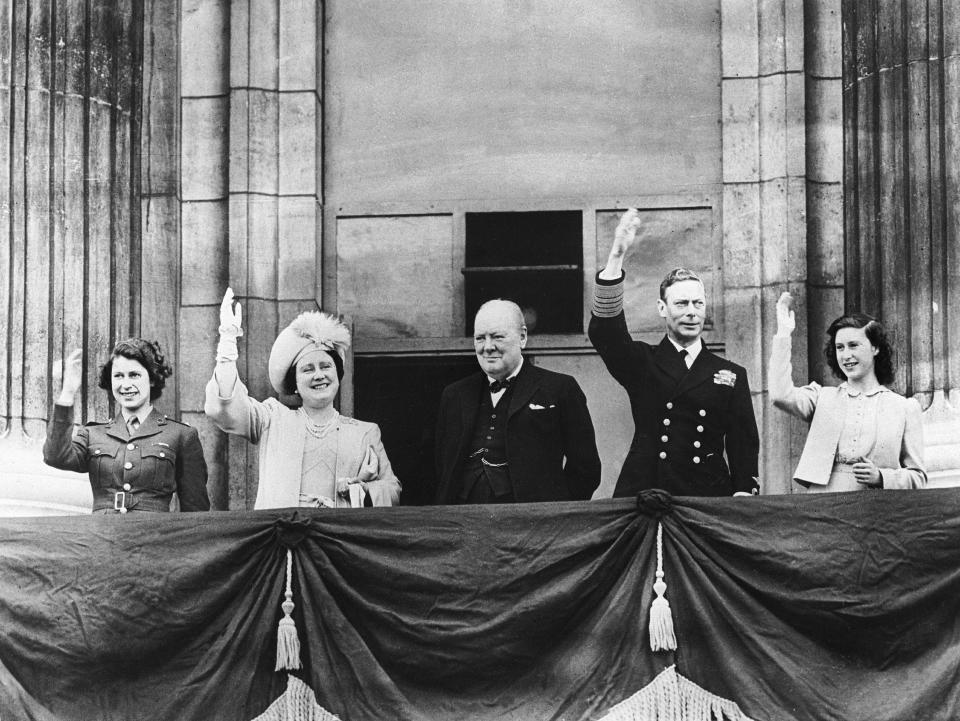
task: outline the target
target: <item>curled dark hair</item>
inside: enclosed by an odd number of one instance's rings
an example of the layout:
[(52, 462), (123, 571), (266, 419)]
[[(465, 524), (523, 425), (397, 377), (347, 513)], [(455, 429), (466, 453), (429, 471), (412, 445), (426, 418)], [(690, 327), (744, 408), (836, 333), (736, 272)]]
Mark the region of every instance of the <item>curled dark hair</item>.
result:
[[(293, 395), (296, 391), (296, 362), (288, 368), (283, 380), (283, 393), (286, 395)], [(334, 351), (324, 351), (332, 360), (335, 366), (336, 372), (338, 377), (338, 381), (342, 381), (344, 374), (344, 368), (343, 361), (338, 353)]]
[(101, 368), (99, 379), (99, 387), (110, 393), (112, 392), (112, 367), (114, 359), (121, 356), (138, 362), (147, 370), (150, 386), (150, 398), (152, 402), (161, 396), (167, 378), (172, 375), (172, 368), (167, 363), (158, 343), (139, 338), (130, 338), (118, 342), (114, 347), (108, 360)]
[(703, 286), (703, 280), (695, 273), (685, 268), (679, 267), (673, 269), (665, 276), (660, 285), (659, 291), (661, 300), (666, 300), (666, 290), (671, 286), (676, 283), (689, 280), (693, 280), (698, 282)]
[(828, 365), (836, 377), (841, 380), (846, 380), (837, 360), (836, 347), (836, 336), (841, 329), (846, 328), (863, 329), (868, 340), (878, 351), (874, 361), (874, 369), (878, 382), (884, 385), (890, 385), (894, 380), (893, 357), (893, 350), (883, 325), (873, 317), (862, 313), (852, 313), (838, 318), (832, 322), (827, 331), (828, 340), (824, 348), (824, 355)]

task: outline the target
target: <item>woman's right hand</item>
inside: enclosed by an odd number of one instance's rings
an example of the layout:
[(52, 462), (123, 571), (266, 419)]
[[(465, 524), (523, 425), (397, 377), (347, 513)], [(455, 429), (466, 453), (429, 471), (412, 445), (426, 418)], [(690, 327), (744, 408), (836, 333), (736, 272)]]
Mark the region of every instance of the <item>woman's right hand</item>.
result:
[(242, 326), (242, 311), (239, 301), (234, 307), (234, 295), (232, 288), (228, 287), (225, 292), (220, 308), (220, 320), (219, 333), (223, 336), (229, 336), (235, 338), (243, 335)]
[(777, 316), (777, 331), (776, 335), (780, 337), (787, 337), (791, 335), (795, 329), (795, 312), (791, 309), (792, 303), (792, 295), (788, 292), (783, 292), (777, 302), (776, 310)]
[(75, 349), (67, 358), (64, 363), (63, 379), (60, 396), (57, 402), (60, 405), (72, 406), (76, 395), (82, 385), (83, 377), (83, 351), (80, 349)]

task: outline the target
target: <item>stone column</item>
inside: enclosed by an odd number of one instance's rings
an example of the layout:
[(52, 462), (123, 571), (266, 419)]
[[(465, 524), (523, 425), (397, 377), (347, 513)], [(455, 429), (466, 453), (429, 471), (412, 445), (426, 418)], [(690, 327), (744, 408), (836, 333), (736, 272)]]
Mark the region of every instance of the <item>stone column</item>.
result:
[(142, 49), (142, 5), (134, 0), (35, 2), (0, 0), (0, 232), (7, 236), (0, 255), (0, 374), (0, 454), (4, 460), (0, 513), (35, 513), (89, 511), (89, 483), (82, 475), (57, 473), (42, 464), (40, 453), (47, 418), (59, 388), (63, 357), (76, 347), (84, 350), (86, 382), (76, 409), (77, 421), (104, 418), (110, 407), (107, 394), (96, 388), (98, 371), (115, 340), (141, 330), (138, 154), (131, 151), (139, 145), (140, 66)]
[[(802, 428), (768, 404), (764, 370), (775, 328), (774, 304), (782, 291), (789, 290), (799, 302), (798, 338), (805, 335), (806, 275), (806, 210), (804, 106), (804, 12), (802, 0), (721, 0), (722, 44), (724, 285), (725, 325), (728, 330), (727, 357), (745, 366), (750, 379), (762, 442), (761, 461), (762, 492), (782, 493), (791, 491), (792, 453)], [(799, 342), (794, 354), (794, 365), (803, 370), (807, 365), (805, 344)]]
[(845, 145), (846, 308), (875, 314), (889, 327), (896, 350), (896, 391), (916, 396), (929, 411), (928, 456), (933, 471), (960, 467), (960, 425), (955, 410), (960, 399), (957, 382), (960, 377), (960, 239), (960, 163), (960, 10), (955, 3), (918, 0), (872, 3), (843, 0), (843, 82)]
[[(230, 3), (229, 70), (229, 144), (228, 273), (226, 277), (244, 306), (245, 335), (241, 342), (239, 369), (253, 396), (262, 399), (274, 394), (266, 375), (269, 352), (278, 331), (303, 309), (317, 309), (320, 296), (321, 149), (322, 41), (322, 4), (311, 0), (282, 0), (274, 4), (243, 0)], [(228, 455), (230, 508), (252, 507), (256, 490), (256, 451), (243, 439), (230, 437)]]
[(841, 0), (820, 0), (805, 5), (806, 123), (807, 165), (807, 268), (808, 274), (806, 320), (807, 324), (808, 378), (823, 383), (836, 383), (823, 355), (827, 326), (844, 311), (845, 277), (843, 210), (843, 161)]

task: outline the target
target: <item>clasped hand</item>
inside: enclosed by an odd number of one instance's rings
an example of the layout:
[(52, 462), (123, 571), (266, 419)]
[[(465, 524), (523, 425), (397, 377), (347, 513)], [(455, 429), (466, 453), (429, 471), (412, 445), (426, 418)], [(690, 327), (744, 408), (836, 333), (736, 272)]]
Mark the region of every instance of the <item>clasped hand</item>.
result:
[(852, 468), (855, 479), (860, 484), (871, 487), (882, 487), (882, 477), (878, 466), (871, 460), (862, 456), (861, 459), (852, 465)]

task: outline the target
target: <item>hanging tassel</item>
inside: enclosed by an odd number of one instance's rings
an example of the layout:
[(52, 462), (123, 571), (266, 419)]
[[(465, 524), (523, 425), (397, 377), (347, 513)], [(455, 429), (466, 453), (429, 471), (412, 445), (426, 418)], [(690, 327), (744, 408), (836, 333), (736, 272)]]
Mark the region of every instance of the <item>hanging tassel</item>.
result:
[(284, 615), (279, 621), (278, 628), (276, 667), (275, 671), (298, 669), (302, 668), (300, 657), (300, 644), (295, 623), (291, 615), (295, 605), (292, 599), (292, 551), (287, 549), (287, 560), (285, 599), (281, 605)]
[(654, 588), (656, 595), (651, 605), (649, 629), (651, 649), (655, 652), (659, 651), (676, 650), (677, 647), (671, 610), (668, 602), (664, 595), (667, 587), (664, 581), (662, 538), (662, 524), (658, 522), (657, 535), (657, 567)]

